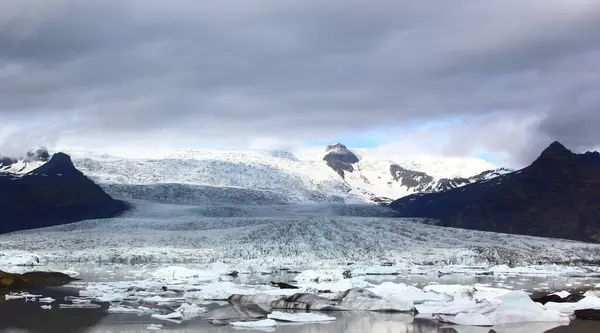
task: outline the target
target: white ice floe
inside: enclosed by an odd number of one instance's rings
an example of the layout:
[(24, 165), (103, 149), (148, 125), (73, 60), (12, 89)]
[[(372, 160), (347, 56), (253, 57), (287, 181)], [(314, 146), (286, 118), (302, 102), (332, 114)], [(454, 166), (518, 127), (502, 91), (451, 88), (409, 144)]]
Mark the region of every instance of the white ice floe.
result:
[(32, 267), (40, 265), (40, 256), (34, 252), (30, 253), (19, 251), (6, 251), (4, 252), (0, 252), (0, 270), (9, 273), (22, 273), (28, 270), (26, 267)]
[(580, 267), (564, 266), (552, 264), (554, 265), (530, 265), (515, 267), (510, 267), (506, 265), (498, 265), (490, 267), (489, 270), (496, 275), (523, 276), (584, 276), (589, 271)]
[(429, 285), (424, 287), (423, 291), (451, 296), (454, 300), (462, 298), (477, 300), (483, 300), (485, 299), (490, 300), (507, 294), (511, 292), (511, 290), (502, 288), (494, 288), (479, 284), (476, 284), (471, 286), (465, 285)]
[(154, 313), (156, 310), (144, 307), (140, 307), (142, 306), (136, 308), (124, 306), (116, 306), (110, 305), (108, 310), (106, 310), (110, 313), (130, 313), (142, 315)]
[(170, 266), (159, 269), (152, 273), (152, 276), (157, 279), (170, 280), (193, 278), (197, 280), (205, 280), (207, 281), (217, 279), (223, 275), (232, 273), (233, 271), (228, 265), (221, 263), (214, 263), (207, 268), (209, 269), (194, 269), (178, 266)]
[(398, 275), (403, 272), (408, 272), (408, 265), (399, 264), (398, 265), (388, 266), (362, 266), (356, 267), (351, 270), (351, 276), (356, 277), (356, 276), (391, 275)]
[(42, 309), (46, 310), (50, 310), (52, 309), (52, 305), (44, 305), (40, 306), (41, 308)]
[(562, 290), (564, 291), (562, 291), (553, 293), (552, 295), (556, 295), (563, 299), (571, 295), (571, 293), (567, 291)]
[(308, 292), (313, 292), (317, 293), (320, 291), (326, 290), (334, 293), (338, 292), (342, 292), (356, 287), (365, 288), (373, 287), (373, 284), (366, 281), (359, 277), (360, 278), (355, 278), (345, 279), (333, 282), (305, 283), (297, 284), (300, 288)]
[(306, 270), (302, 272), (294, 278), (294, 280), (301, 283), (314, 282), (327, 282), (338, 281), (344, 279), (344, 270), (340, 269), (331, 269), (327, 270)]
[(478, 311), (482, 311), (489, 307), (493, 306), (489, 301), (485, 300), (478, 302), (473, 300), (465, 299), (458, 299), (451, 302), (427, 302), (420, 304), (415, 305), (416, 310), (421, 314), (455, 315), (462, 313), (473, 312)]
[(6, 294), (5, 296), (5, 300), (25, 299), (25, 301), (31, 301), (35, 300), (40, 297), (42, 297), (42, 295), (35, 295), (31, 294), (24, 292), (26, 293), (14, 293)]
[(181, 306), (174, 311), (182, 314), (184, 320), (188, 320), (199, 316), (209, 311), (205, 307), (201, 307), (196, 304), (183, 303), (183, 304), (179, 305)]
[(431, 292), (434, 290), (421, 289), (401, 283), (385, 282), (384, 283), (367, 289), (368, 290), (387, 299), (399, 299), (417, 304), (429, 301), (448, 301), (452, 300), (452, 297), (442, 292)]
[(40, 298), (38, 301), (41, 303), (52, 303), (56, 301), (54, 298), (50, 297), (46, 297), (44, 298)]
[(156, 314), (152, 314), (151, 317), (155, 319), (162, 320), (178, 322), (182, 321), (184, 318), (183, 314), (180, 312), (176, 311), (165, 315)]
[(161, 330), (163, 327), (163, 325), (161, 324), (151, 324), (145, 328), (148, 330)]
[(479, 313), (460, 313), (453, 317), (445, 315), (440, 316), (442, 322), (452, 323), (452, 324), (468, 326), (492, 326), (494, 325), (489, 318)]
[(463, 312), (459, 313), (455, 316), (450, 316), (440, 315), (441, 321), (460, 325), (487, 326), (508, 324), (515, 323), (538, 322), (569, 322), (568, 315), (563, 314), (558, 311), (544, 308), (541, 304), (533, 302), (527, 293), (520, 291), (514, 291), (497, 298), (490, 305), (483, 308), (479, 308), (467, 309)]
[(101, 306), (97, 304), (60, 304), (59, 307), (61, 309), (96, 309), (101, 308)]
[(329, 316), (311, 313), (290, 313), (275, 311), (268, 315), (268, 318), (278, 321), (289, 322), (328, 322), (335, 321), (335, 317), (331, 317)]
[(395, 312), (408, 312), (414, 309), (413, 301), (402, 299), (402, 296), (390, 298), (384, 298), (368, 290), (360, 288), (353, 288), (344, 293), (344, 296), (339, 305), (342, 309), (347, 310), (370, 311)]
[(545, 309), (552, 310), (558, 311), (564, 314), (573, 314), (576, 310), (591, 309), (600, 309), (600, 298), (593, 296), (587, 296), (580, 301), (573, 303), (561, 303), (549, 302), (544, 305)]
[(231, 322), (230, 325), (234, 327), (254, 328), (261, 327), (273, 327), (277, 326), (277, 322), (275, 320), (271, 319), (266, 319), (264, 320), (253, 321), (239, 322)]

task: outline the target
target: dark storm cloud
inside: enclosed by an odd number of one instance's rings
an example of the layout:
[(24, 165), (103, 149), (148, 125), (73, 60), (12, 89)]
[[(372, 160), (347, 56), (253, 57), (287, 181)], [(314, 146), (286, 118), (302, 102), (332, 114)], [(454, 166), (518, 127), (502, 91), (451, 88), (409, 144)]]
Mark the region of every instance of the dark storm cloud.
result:
[[(58, 123), (35, 128), (51, 129), (60, 135), (114, 137), (118, 135), (151, 138), (161, 135), (190, 137), (196, 140), (247, 140), (264, 137), (307, 138), (345, 136), (383, 126), (400, 126), (413, 121), (451, 117), (474, 119), (471, 126), (483, 126), (497, 115), (520, 127), (518, 119), (541, 115), (550, 110), (547, 119), (538, 126), (527, 127), (528, 136), (565, 136), (566, 131), (552, 123), (572, 110), (556, 103), (570, 98), (574, 87), (599, 83), (600, 53), (600, 2), (595, 0), (469, 1), (382, 1), (274, 1), (270, 0), (214, 1), (93, 0), (17, 1), (3, 1), (0, 17), (0, 119), (9, 117), (22, 128), (33, 119), (46, 117)], [(503, 129), (490, 139), (483, 130), (479, 134), (484, 146), (500, 145)], [(580, 137), (577, 146), (592, 145), (592, 134)]]
[(581, 151), (600, 147), (600, 84), (580, 88), (549, 111), (545, 118), (539, 123), (539, 130), (549, 137), (554, 138), (575, 149)]

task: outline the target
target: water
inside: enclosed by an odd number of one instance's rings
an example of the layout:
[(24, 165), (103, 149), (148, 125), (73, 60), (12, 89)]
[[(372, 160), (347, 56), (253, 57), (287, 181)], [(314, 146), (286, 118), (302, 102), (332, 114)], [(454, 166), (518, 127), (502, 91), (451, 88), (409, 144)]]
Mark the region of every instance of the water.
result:
[[(537, 323), (510, 325), (492, 328), (451, 326), (424, 319), (416, 318), (409, 314), (388, 314), (369, 312), (333, 312), (327, 314), (336, 317), (336, 322), (321, 324), (283, 324), (277, 327), (260, 330), (245, 330), (235, 329), (228, 326), (214, 326), (200, 318), (178, 324), (154, 319), (148, 316), (141, 316), (134, 314), (111, 314), (106, 311), (108, 304), (99, 309), (61, 309), (55, 305), (52, 310), (42, 310), (39, 303), (20, 300), (0, 302), (0, 332), (23, 332), (42, 333), (99, 332), (151, 332), (147, 329), (150, 324), (163, 325), (162, 332), (175, 332), (236, 333), (245, 332), (304, 333), (488, 333), (595, 333), (600, 332), (600, 323), (575, 320), (565, 326), (560, 323)], [(77, 295), (77, 289), (63, 287), (32, 291), (32, 293), (53, 297), (60, 302), (64, 297)], [(212, 304), (207, 307), (213, 309), (222, 305)]]

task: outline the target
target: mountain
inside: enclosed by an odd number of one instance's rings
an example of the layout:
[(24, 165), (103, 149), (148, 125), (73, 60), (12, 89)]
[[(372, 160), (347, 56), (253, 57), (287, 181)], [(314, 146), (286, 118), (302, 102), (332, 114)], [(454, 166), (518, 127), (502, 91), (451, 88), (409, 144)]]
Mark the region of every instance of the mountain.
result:
[[(75, 168), (69, 156), (63, 153), (56, 153), (50, 159), (48, 155), (28, 155), (26, 159), (7, 164), (0, 171), (0, 233), (63, 224), (88, 219), (111, 217), (118, 215), (126, 210), (127, 206), (124, 202), (115, 200), (105, 193), (101, 188)], [(33, 165), (40, 164), (36, 169), (22, 173)]]
[[(323, 149), (315, 148), (292, 151), (235, 151), (188, 149), (95, 150), (60, 149), (72, 155), (74, 165), (113, 197), (124, 200), (188, 205), (233, 203), (243, 205), (358, 203), (388, 204), (396, 198), (425, 190), (430, 190), (450, 186), (458, 186), (474, 181), (474, 176), (496, 167), (480, 159), (424, 156), (385, 156), (372, 149), (351, 149), (341, 144), (335, 144)], [(409, 183), (414, 180), (397, 174), (399, 168), (427, 174), (433, 181), (421, 181), (416, 186)]]
[(39, 167), (47, 162), (50, 158), (50, 154), (46, 148), (34, 148), (27, 152), (25, 156), (21, 158), (17, 158), (4, 156), (0, 156), (0, 173), (23, 174), (27, 173)]
[(481, 180), (465, 186), (434, 193), (417, 194), (401, 198), (391, 203), (390, 207), (404, 217), (417, 217), (435, 219), (445, 226), (496, 232), (568, 239), (593, 242), (600, 242), (600, 153), (590, 152), (583, 154), (575, 154), (558, 142), (554, 142), (529, 166), (521, 170), (486, 180)]
[[(436, 192), (462, 186), (510, 172), (510, 170), (502, 168), (496, 168), (487, 162), (483, 163), (479, 160), (471, 160), (471, 165), (462, 165), (468, 176), (461, 172), (457, 175), (452, 162), (463, 164), (465, 159), (435, 159), (424, 157), (413, 159), (409, 162), (404, 158), (397, 159), (400, 163), (389, 160), (370, 159), (366, 153), (364, 157), (355, 153), (339, 142), (326, 148), (326, 155), (322, 158), (330, 168), (338, 174), (351, 188), (351, 194), (368, 198), (368, 201), (379, 203), (391, 203), (393, 199), (415, 193)], [(426, 172), (431, 172), (434, 176)]]

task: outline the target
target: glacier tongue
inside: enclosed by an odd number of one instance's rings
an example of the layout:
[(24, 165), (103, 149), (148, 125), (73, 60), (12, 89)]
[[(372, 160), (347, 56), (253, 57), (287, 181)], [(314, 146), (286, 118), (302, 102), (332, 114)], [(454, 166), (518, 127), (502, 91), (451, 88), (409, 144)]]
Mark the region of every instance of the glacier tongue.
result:
[[(561, 264), (565, 265), (582, 264), (600, 259), (600, 245), (559, 240), (439, 227), (421, 223), (417, 220), (377, 217), (368, 212), (363, 216), (352, 216), (364, 210), (335, 211), (318, 206), (263, 206), (238, 217), (231, 217), (229, 209), (225, 210), (225, 217), (218, 217), (219, 209), (211, 217), (199, 213), (210, 207), (140, 204), (124, 217), (110, 219), (84, 221), (66, 225), (9, 234), (0, 235), (0, 265), (36, 264), (61, 261), (82, 262), (143, 263), (205, 263), (226, 260), (240, 272), (249, 267), (301, 267), (327, 268), (349, 263), (358, 264), (356, 274), (401, 273), (408, 270), (416, 274), (420, 268), (399, 265), (424, 265), (425, 272), (460, 271), (464, 268), (447, 265), (480, 265), (474, 272), (503, 275), (514, 274), (551, 275), (558, 269), (551, 266), (515, 269), (505, 266), (486, 267), (493, 265)], [(400, 264), (386, 269), (366, 269), (386, 262)], [(576, 268), (569, 268), (568, 273), (575, 276), (585, 273)], [(179, 271), (174, 274), (189, 274), (194, 272)], [(340, 272), (335, 272), (330, 280), (340, 276)], [(174, 273), (166, 270), (165, 275)]]

